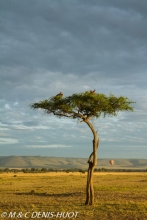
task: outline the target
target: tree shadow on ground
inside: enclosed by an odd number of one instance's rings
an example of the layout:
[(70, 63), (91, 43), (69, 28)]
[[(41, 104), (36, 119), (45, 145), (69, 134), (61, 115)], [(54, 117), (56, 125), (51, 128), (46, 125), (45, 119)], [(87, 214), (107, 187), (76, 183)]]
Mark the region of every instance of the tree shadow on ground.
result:
[(14, 193), (17, 195), (32, 195), (39, 196), (54, 197), (65, 197), (80, 196), (84, 194), (81, 192), (66, 193), (58, 194), (60, 193), (55, 193), (49, 194), (45, 192), (39, 193), (40, 192), (36, 192), (33, 190), (29, 192), (24, 192)]

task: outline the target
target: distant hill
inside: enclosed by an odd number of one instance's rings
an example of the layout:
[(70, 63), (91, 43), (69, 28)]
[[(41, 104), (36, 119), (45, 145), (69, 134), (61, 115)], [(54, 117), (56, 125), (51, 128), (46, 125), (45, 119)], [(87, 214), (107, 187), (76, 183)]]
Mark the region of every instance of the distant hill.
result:
[[(81, 169), (86, 169), (88, 168), (87, 159), (85, 158), (63, 158), (51, 157), (31, 156), (1, 156), (0, 159), (0, 168), (33, 168), (31, 167), (37, 168), (41, 168), (60, 169), (72, 169), (76, 168)], [(98, 163), (96, 167), (96, 168), (121, 169), (147, 169), (147, 159), (112, 159), (116, 162), (112, 165), (110, 165), (109, 162), (110, 158), (108, 159), (98, 159)]]

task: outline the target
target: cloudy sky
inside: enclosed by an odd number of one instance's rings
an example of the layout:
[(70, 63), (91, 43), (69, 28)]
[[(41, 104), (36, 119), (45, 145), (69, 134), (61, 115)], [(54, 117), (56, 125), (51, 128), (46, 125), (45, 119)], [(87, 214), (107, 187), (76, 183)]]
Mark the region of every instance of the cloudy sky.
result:
[(136, 102), (134, 105), (135, 109), (133, 113), (126, 112), (120, 113), (117, 117), (101, 118), (92, 121), (99, 134), (100, 142), (98, 153), (99, 158), (143, 158), (147, 159), (147, 51), (147, 1), (141, 0), (64, 0), (1, 0), (0, 3), (0, 156), (17, 155), (33, 155), (67, 157), (78, 157), (87, 158), (92, 151), (92, 134), (87, 125), (71, 119), (59, 119), (52, 116), (45, 115), (41, 110), (34, 110), (30, 109), (29, 105), (36, 101), (43, 100), (55, 95), (61, 91), (67, 96), (76, 93), (96, 89), (97, 93), (103, 93), (107, 95), (111, 93), (117, 96), (121, 95), (126, 96)]

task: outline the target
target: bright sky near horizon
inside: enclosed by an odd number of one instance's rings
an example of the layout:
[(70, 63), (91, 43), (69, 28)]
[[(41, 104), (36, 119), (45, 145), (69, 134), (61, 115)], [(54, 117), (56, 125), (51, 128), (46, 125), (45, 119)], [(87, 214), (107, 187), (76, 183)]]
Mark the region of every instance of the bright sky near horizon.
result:
[(75, 157), (88, 158), (92, 150), (92, 134), (87, 125), (70, 119), (59, 119), (52, 116), (45, 115), (42, 111), (29, 109), (29, 105), (36, 101), (43, 100), (55, 95), (61, 91), (66, 96), (76, 93), (96, 89), (97, 93), (103, 93), (107, 95), (111, 93), (117, 96), (121, 95), (126, 96), (136, 102), (134, 113), (120, 113), (117, 117), (103, 118), (92, 121), (99, 134), (100, 142), (98, 153), (99, 158), (143, 158), (147, 159), (147, 45), (147, 1), (141, 0), (125, 0), (121, 1), (115, 0), (35, 0), (0, 0), (0, 69), (0, 156), (17, 155), (34, 155), (64, 157)]

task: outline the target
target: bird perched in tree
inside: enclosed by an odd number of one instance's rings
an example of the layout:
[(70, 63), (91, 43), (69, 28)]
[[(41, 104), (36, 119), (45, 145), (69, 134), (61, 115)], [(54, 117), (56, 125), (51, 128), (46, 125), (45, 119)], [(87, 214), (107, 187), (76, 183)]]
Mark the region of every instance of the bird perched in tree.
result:
[(96, 90), (94, 88), (93, 92), (92, 90), (90, 90), (90, 94), (95, 94)]
[(63, 94), (61, 91), (60, 93), (55, 96), (58, 98), (62, 98)]

